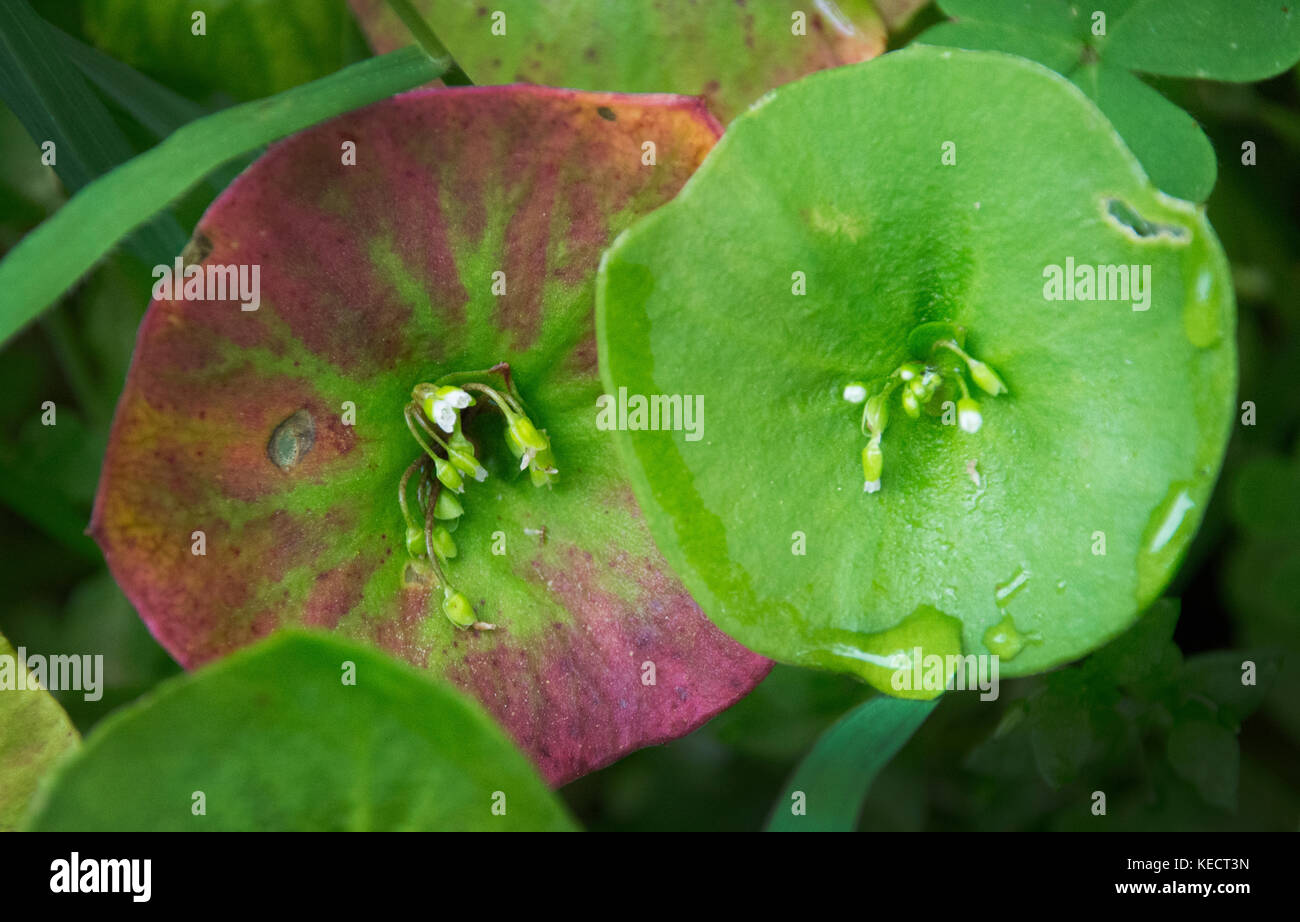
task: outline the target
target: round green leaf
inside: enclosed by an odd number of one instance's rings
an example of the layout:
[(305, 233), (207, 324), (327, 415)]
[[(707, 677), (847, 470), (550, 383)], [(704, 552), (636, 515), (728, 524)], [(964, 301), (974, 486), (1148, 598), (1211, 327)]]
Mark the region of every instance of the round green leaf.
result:
[[(873, 58), (885, 49), (884, 23), (869, 0), (820, 0), (816, 3), (743, 3), (684, 0), (614, 3), (597, 0), (501, 0), (488, 4), (472, 0), (412, 0), (412, 4), (474, 83), (482, 85), (520, 82), (618, 92), (669, 92), (705, 96), (713, 112), (726, 121), (773, 87), (812, 71)], [(374, 48), (382, 54), (411, 40), (384, 0), (350, 0)]]
[(458, 693), (377, 652), (323, 636), (287, 632), (192, 675), (176, 678), (97, 727), (76, 757), (64, 764), (35, 808), (29, 827), (40, 831), (425, 830), (567, 830), (574, 824), (529, 764), (482, 711)]
[[(699, 441), (669, 431), (620, 431), (619, 438), (656, 540), (711, 619), (743, 644), (780, 660), (856, 673), (892, 695), (932, 696), (893, 686), (893, 665), (917, 646), (933, 654), (998, 652), (1004, 674), (1028, 674), (1079, 656), (1124, 630), (1164, 587), (1205, 510), (1233, 414), (1235, 308), (1225, 259), (1201, 209), (1155, 191), (1103, 115), (1069, 82), (1024, 58), (917, 46), (870, 63), (807, 77), (738, 120), (678, 198), (625, 233), (607, 255), (597, 291), (602, 374), (610, 393), (701, 395), (707, 412)], [(911, 420), (895, 406), (883, 437), (884, 473), (879, 493), (863, 493), (861, 407), (842, 398), (846, 384), (881, 380), (909, 358), (910, 331), (933, 320), (964, 327), (967, 351), (1000, 374), (1009, 392), (981, 398), (984, 424), (974, 435), (926, 414)], [(1149, 267), (1148, 300), (1047, 300), (1047, 272), (1070, 264)]]

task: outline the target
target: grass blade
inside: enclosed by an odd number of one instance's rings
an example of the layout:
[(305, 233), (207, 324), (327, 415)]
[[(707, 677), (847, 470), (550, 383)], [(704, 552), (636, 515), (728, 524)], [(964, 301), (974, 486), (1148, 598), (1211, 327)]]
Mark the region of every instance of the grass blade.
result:
[[(80, 69), (84, 77), (150, 133), (155, 140), (161, 140), (188, 123), (209, 114), (209, 110), (157, 82), (124, 63), (52, 26), (51, 31), (64, 55)], [(208, 177), (207, 182), (214, 194), (219, 194), (242, 170), (252, 158), (248, 157), (226, 164)]]
[(157, 138), (165, 137), (186, 123), (208, 114), (202, 106), (162, 85), (118, 60), (58, 29), (50, 27), (58, 47), (67, 59), (74, 63), (86, 78)]
[[(855, 827), (868, 791), (877, 774), (902, 747), (933, 710), (939, 699), (920, 701), (895, 698), (881, 694), (870, 698), (843, 717), (820, 738), (797, 769), (774, 808), (766, 830), (781, 832), (852, 831)], [(806, 815), (793, 815), (793, 794), (802, 791), (806, 798)]]
[[(0, 93), (38, 145), (51, 140), (55, 145), (55, 170), (71, 194), (135, 155), (133, 147), (99, 99), (91, 91), (76, 68), (67, 64), (52, 27), (36, 14), (26, 0), (11, 0), (0, 5)], [(132, 250), (148, 266), (184, 244), (185, 234), (172, 216), (165, 216), (132, 239)]]
[(350, 66), (332, 75), (262, 100), (239, 105), (188, 123), (157, 146), (86, 186), (54, 215), (17, 244), (0, 264), (0, 288), (5, 300), (0, 309), (0, 344), (9, 338), (49, 306), (127, 234), (223, 164), (261, 146), (337, 115), (436, 79), (450, 66), (449, 58), (433, 59), (414, 46)]

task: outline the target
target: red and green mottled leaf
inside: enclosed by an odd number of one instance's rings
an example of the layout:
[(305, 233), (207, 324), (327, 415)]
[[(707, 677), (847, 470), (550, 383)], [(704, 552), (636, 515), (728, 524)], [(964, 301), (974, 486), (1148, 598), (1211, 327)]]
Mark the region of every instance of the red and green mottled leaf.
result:
[[(711, 148), (720, 130), (698, 101), (672, 97), (633, 97), (520, 87), (421, 90), (350, 113), (275, 146), (224, 193), (201, 220), (188, 254), (206, 265), (259, 265), (261, 308), (244, 312), (235, 301), (155, 301), (150, 306), (116, 418), (96, 503), (93, 532), (119, 582), (159, 640), (187, 667), (211, 660), (285, 625), (314, 626), (373, 643), (472, 692), (558, 784), (636, 748), (680, 736), (745, 694), (770, 667), (715, 629), (668, 570), (645, 528), (609, 434), (595, 428), (599, 384), (593, 326), (594, 278), (601, 251), (631, 221), (672, 197)], [(498, 632), (477, 634), (453, 628), (426, 587), (405, 585), (404, 523), (396, 500), (400, 476), (419, 452), (401, 416), (414, 383), (507, 360), (536, 422), (549, 431), (562, 475), (553, 490), (535, 488), (515, 471), (497, 417), (471, 422), (492, 476), (467, 488), (451, 579)], [(291, 416), (299, 439), (272, 462), (271, 436)], [(356, 166), (341, 164), (343, 142), (356, 142)], [(506, 272), (506, 295), (492, 294), (493, 272)], [(643, 165), (643, 144), (656, 144), (656, 165)], [(204, 531), (206, 555), (193, 554), (195, 531)], [(355, 425), (343, 422), (347, 402), (355, 405)]]
[[(704, 96), (720, 118), (730, 119), (770, 89), (814, 71), (873, 58), (885, 50), (885, 26), (871, 0), (823, 0), (787, 4), (772, 0), (646, 0), (614, 4), (599, 0), (495, 0), (491, 5), (473, 0), (412, 0), (412, 6), (421, 14), (468, 76), (477, 84), (527, 83), (624, 92), (670, 92)], [(349, 0), (373, 47), (381, 54), (410, 43), (411, 38), (384, 0)]]

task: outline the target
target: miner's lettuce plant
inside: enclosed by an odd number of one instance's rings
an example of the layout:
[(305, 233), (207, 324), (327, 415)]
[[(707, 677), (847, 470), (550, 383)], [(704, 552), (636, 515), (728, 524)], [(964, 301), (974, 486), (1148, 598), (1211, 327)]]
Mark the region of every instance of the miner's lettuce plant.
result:
[[(935, 708), (942, 686), (899, 686), (898, 676), (927, 655), (998, 654), (1004, 676), (1037, 674), (1112, 644), (1025, 701), (1016, 716), (1054, 781), (1064, 782), (1084, 749), (1059, 729), (1082, 684), (1134, 683), (1126, 632), (1160, 596), (1204, 516), (1235, 410), (1235, 308), (1226, 260), (1199, 204), (1214, 183), (1214, 155), (1193, 120), (1132, 73), (1248, 81), (1279, 71), (1300, 56), (1293, 14), (1200, 0), (1177, 22), (1156, 2), (1105, 3), (1105, 34), (1074, 4), (947, 0), (924, 45), (874, 59), (919, 3), (620, 5), (351, 0), (359, 25), (381, 56), (354, 64), (350, 23), (297, 2), (276, 29), (299, 53), (241, 73), (228, 92), (245, 103), (211, 113), (127, 66), (166, 57), (168, 83), (201, 79), (207, 58), (178, 54), (174, 3), (157, 4), (144, 28), (124, 31), (117, 0), (90, 3), (90, 48), (52, 29), (21, 0), (0, 12), (0, 90), (33, 137), (53, 137), (71, 199), (0, 262), (0, 337), (12, 337), (118, 245), (178, 276), (149, 304), (113, 424), (90, 527), (118, 583), (164, 648), (194, 671), (78, 738), (48, 695), (7, 717), (23, 738), (0, 732), (0, 827), (17, 824), (38, 786), (31, 828), (572, 828), (572, 820), (548, 791), (643, 746), (678, 738), (750, 692), (776, 661), (852, 674), (880, 691), (829, 729), (773, 806), (769, 829), (852, 828), (871, 782)], [(1225, 664), (1181, 670), (1168, 657), (1172, 607), (1145, 618), (1163, 683), (1140, 675), (1153, 712), (1181, 715), (1160, 737), (1173, 769), (1215, 803), (1228, 803), (1236, 774), (1198, 770), (1197, 752), (1224, 753), (1252, 699), (1188, 691), (1194, 672), (1224, 686)], [(708, 412), (700, 434), (597, 429), (597, 397), (622, 393), (699, 395)], [(257, 310), (214, 299), (201, 284), (223, 265), (261, 267)], [(184, 193), (215, 197), (185, 244), (174, 206)], [(224, 6), (226, 43), (266, 19), (257, 3)], [(137, 154), (118, 109), (160, 144)], [(423, 87), (438, 80), (561, 86)]]
[[(751, 648), (786, 662), (855, 672), (884, 692), (931, 698), (943, 688), (897, 687), (896, 651), (1000, 653), (1005, 674), (1029, 674), (1080, 656), (1127, 628), (1160, 593), (1202, 516), (1218, 471), (1235, 405), (1234, 308), (1226, 261), (1200, 209), (1154, 190), (1105, 117), (1076, 88), (1041, 66), (1007, 55), (916, 46), (875, 62), (818, 74), (779, 92), (731, 125), (715, 153), (674, 201), (634, 227), (607, 254), (601, 275), (598, 317), (606, 389), (702, 395), (711, 412), (707, 439), (689, 444), (672, 432), (618, 432), (655, 539), (710, 617)], [(861, 408), (844, 396), (856, 382), (887, 382), (897, 369), (937, 367), (943, 355), (960, 387), (925, 395), (930, 413), (893, 409), (882, 441), (883, 473), (868, 472), (863, 492)], [(1124, 292), (1074, 289), (1076, 258), (1132, 276)], [(943, 406), (969, 400), (967, 373), (984, 396), (978, 426), (944, 425)], [(962, 349), (949, 333), (921, 338), (930, 323), (962, 328)]]

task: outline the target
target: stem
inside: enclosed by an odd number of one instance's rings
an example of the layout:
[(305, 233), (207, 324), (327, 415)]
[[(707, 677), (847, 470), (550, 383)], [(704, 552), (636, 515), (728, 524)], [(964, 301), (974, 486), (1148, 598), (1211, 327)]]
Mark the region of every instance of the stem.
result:
[(948, 340), (936, 342), (935, 346), (946, 348), (955, 353), (960, 357), (968, 364), (974, 360), (954, 341)]
[[(430, 437), (450, 455), (450, 448), (444, 440), (440, 438), (425, 419), (421, 411), (412, 403), (408, 403), (404, 411), (405, 418), (411, 434), (430, 458), (441, 459), (424, 441), (421, 431)], [(417, 423), (420, 431), (416, 429)]]
[(429, 57), (436, 60), (449, 58), (449, 53), (428, 24), (414, 9), (408, 0), (387, 0), (388, 5), (403, 23)]
[(401, 479), (399, 486), (399, 503), (405, 521), (408, 527), (413, 526), (415, 522), (409, 511), (409, 507), (406, 495), (408, 483), (417, 468), (424, 466), (425, 458), (417, 458), (406, 470)]
[(441, 483), (435, 480), (433, 489), (427, 506), (424, 527), (424, 532), (427, 554), (441, 586), (445, 587), (449, 585), (442, 567), (443, 560), (434, 547), (432, 539), (433, 524), (435, 520), (434, 513), (437, 497), (440, 491)]
[(66, 314), (67, 306), (61, 306), (46, 315), (42, 320), (42, 327), (48, 339), (56, 360), (87, 419), (96, 427), (105, 427), (111, 418), (112, 406), (106, 403), (101, 395), (102, 389), (95, 384), (95, 377), (85, 356), (80, 348)]
[(494, 389), (486, 385), (476, 382), (468, 382), (460, 386), (465, 390), (474, 390), (485, 394), (491, 398), (505, 414), (522, 415), (522, 408), (513, 408), (506, 403), (501, 394)]

